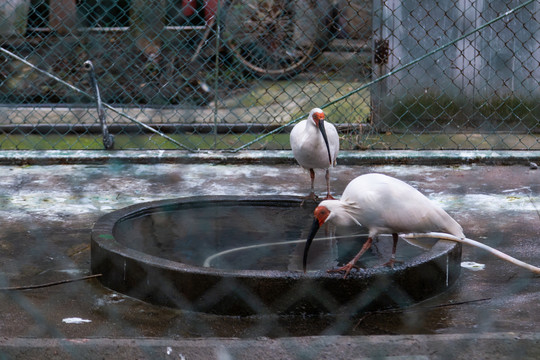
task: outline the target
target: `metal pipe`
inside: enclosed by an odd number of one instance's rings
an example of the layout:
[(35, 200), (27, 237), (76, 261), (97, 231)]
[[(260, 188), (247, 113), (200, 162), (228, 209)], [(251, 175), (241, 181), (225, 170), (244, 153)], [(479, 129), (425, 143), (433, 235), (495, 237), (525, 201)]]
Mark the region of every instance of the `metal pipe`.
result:
[(95, 95), (98, 117), (100, 121), (102, 131), (103, 139), (103, 144), (106, 150), (112, 150), (114, 147), (114, 137), (109, 133), (106, 122), (106, 117), (105, 112), (103, 108), (98, 84), (96, 79), (93, 65), (91, 61), (88, 60), (83, 63), (83, 69), (89, 73), (90, 83)]

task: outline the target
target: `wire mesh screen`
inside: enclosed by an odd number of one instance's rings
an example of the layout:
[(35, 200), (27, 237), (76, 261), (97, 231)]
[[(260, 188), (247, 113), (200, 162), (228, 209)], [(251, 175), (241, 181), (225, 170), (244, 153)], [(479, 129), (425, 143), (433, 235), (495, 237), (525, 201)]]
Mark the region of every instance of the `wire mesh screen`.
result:
[[(289, 149), (288, 132), (313, 107), (324, 108), (328, 120), (337, 125), (343, 149), (537, 149), (539, 77), (538, 6), (537, 2), (465, 1), (449, 4), (431, 1), (300, 0), (296, 1), (216, 0), (212, 1), (164, 0), (80, 0), (7, 0), (0, 10), (1, 61), (0, 65), (1, 149), (90, 149), (103, 148), (130, 149)], [(85, 61), (92, 63), (103, 110), (97, 109), (95, 87)], [(106, 146), (104, 128), (114, 136), (114, 146)], [(516, 10), (484, 27), (487, 23), (510, 10)]]
[(540, 109), (536, 103), (539, 93), (539, 58), (537, 33), (539, 28), (538, 17), (538, 4), (522, 7), (527, 2), (477, 1), (464, 1), (449, 3), (434, 1), (383, 1), (376, 10), (375, 38), (378, 42), (374, 67), (375, 76), (382, 76), (420, 58), (426, 54), (430, 55), (403, 71), (399, 71), (378, 85), (374, 98), (375, 128), (395, 132), (395, 141), (405, 146), (415, 143), (420, 147), (483, 148), (529, 149), (538, 147), (537, 133)]

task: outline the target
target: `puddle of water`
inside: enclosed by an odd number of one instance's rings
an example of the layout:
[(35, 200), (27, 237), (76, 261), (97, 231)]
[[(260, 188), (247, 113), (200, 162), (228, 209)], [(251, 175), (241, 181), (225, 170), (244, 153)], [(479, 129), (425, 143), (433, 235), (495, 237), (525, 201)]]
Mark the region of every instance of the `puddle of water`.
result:
[[(114, 237), (121, 243), (133, 249), (155, 256), (195, 266), (209, 266), (214, 268), (234, 270), (301, 270), (305, 242), (313, 220), (312, 214), (313, 208), (304, 208), (296, 206), (222, 205), (213, 206), (193, 207), (168, 211), (158, 211), (122, 220), (114, 227)], [(366, 237), (367, 229), (357, 228), (354, 235), (323, 227), (319, 232), (310, 250), (308, 262), (308, 270), (326, 269), (348, 262), (360, 249)], [(384, 235), (361, 259), (359, 265), (369, 267), (385, 262), (390, 258), (392, 240)], [(405, 260), (420, 254), (422, 250), (401, 241), (397, 251), (398, 259)]]

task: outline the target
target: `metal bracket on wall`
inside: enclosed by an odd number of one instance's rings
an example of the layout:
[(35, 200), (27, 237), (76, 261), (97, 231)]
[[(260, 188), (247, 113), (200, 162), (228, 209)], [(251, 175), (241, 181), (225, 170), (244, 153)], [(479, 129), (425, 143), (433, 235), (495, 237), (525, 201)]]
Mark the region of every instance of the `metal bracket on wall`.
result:
[(389, 42), (388, 40), (377, 39), (375, 42), (374, 60), (375, 64), (384, 64), (388, 63), (389, 55), (390, 51), (389, 46)]

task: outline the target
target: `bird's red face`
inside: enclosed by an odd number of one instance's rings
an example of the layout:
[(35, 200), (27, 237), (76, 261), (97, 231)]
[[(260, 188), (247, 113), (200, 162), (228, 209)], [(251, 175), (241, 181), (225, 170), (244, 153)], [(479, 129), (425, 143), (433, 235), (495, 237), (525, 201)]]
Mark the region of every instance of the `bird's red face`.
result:
[(317, 220), (319, 224), (319, 226), (322, 226), (330, 214), (330, 211), (324, 206), (318, 206), (314, 211), (314, 215)]
[(325, 119), (325, 116), (323, 112), (317, 112), (313, 113), (313, 119), (317, 127), (319, 126), (319, 123), (320, 121)]

